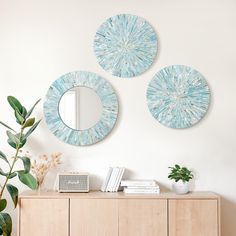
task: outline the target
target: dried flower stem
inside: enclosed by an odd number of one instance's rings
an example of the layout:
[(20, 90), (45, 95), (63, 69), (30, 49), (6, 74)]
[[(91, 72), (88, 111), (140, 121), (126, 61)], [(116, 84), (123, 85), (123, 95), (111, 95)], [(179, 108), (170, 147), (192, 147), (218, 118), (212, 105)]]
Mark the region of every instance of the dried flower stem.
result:
[(61, 164), (61, 153), (52, 153), (49, 158), (46, 154), (39, 156), (39, 160), (33, 160), (31, 167), (32, 172), (35, 176), (37, 180), (39, 187), (41, 186), (44, 181), (45, 176), (46, 176), (49, 171), (50, 170), (57, 167), (57, 166)]

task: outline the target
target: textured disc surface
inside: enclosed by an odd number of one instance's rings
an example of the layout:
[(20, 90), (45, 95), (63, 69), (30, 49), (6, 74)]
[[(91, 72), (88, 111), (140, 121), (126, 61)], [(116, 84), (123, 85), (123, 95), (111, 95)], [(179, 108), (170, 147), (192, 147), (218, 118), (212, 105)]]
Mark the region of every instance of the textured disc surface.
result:
[[(111, 85), (104, 79), (98, 75), (94, 73), (85, 71), (76, 71), (65, 74), (53, 82), (48, 91), (44, 103), (44, 114), (46, 122), (49, 128), (56, 137), (65, 142), (74, 145), (80, 146), (84, 146), (94, 144), (102, 140), (110, 133), (114, 126), (116, 122), (118, 114), (118, 99), (116, 94)], [(100, 97), (103, 108), (101, 118), (93, 127), (83, 130), (79, 130), (73, 129), (69, 127), (65, 124), (61, 118), (59, 111), (59, 104), (62, 97), (65, 93), (75, 87), (86, 87), (92, 89)]]
[(204, 77), (196, 70), (186, 66), (180, 65), (174, 65), (165, 68), (159, 71), (154, 77), (150, 83), (147, 90), (147, 101), (149, 109), (152, 115), (162, 124), (168, 127), (173, 128), (186, 128), (190, 127), (195, 124), (202, 119), (206, 112), (207, 112), (210, 101), (210, 91), (207, 83)]
[(112, 17), (106, 20), (99, 28), (96, 33), (94, 41), (94, 51), (98, 61), (102, 68), (116, 76), (125, 78), (137, 76), (145, 71), (150, 67), (153, 62), (157, 52), (157, 37), (155, 32), (148, 22), (141, 18), (137, 16), (128, 14), (121, 14)]

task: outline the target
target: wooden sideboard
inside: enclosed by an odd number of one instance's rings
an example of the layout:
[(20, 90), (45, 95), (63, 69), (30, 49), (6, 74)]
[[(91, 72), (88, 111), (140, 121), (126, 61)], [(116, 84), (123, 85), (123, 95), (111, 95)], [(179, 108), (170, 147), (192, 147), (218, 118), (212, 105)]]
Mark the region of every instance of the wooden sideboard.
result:
[(184, 195), (178, 195), (171, 193), (163, 193), (159, 195), (129, 195), (121, 192), (117, 193), (104, 193), (96, 191), (88, 193), (66, 193), (46, 192), (42, 193), (32, 192), (25, 192), (20, 196), (18, 224), (18, 236), (120, 236), (220, 236), (220, 197), (214, 193), (206, 192), (195, 192)]

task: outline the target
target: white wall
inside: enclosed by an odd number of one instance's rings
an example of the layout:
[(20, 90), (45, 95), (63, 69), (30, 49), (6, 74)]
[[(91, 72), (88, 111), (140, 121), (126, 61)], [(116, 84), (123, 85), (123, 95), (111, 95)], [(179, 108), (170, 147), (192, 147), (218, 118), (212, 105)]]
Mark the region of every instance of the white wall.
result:
[[(236, 143), (235, 139), (236, 123), (235, 91), (236, 87), (235, 71), (236, 65), (236, 26), (236, 0), (181, 0), (177, 1), (165, 0), (131, 0), (127, 1), (105, 0), (94, 1), (90, 0), (50, 0), (33, 1), (29, 0), (0, 0), (0, 119), (9, 123), (14, 123), (12, 112), (6, 103), (6, 96), (11, 94), (16, 96), (29, 107), (39, 98), (44, 98), (46, 92), (51, 83), (61, 75), (74, 70), (87, 70), (97, 73), (105, 78), (113, 85), (119, 97), (120, 105), (120, 112), (117, 124), (112, 133), (103, 141), (95, 145), (87, 147), (74, 147), (61, 142), (52, 135), (43, 121), (40, 127), (31, 138), (27, 147), (34, 155), (62, 151), (64, 158), (64, 170), (84, 170), (92, 173), (92, 188), (98, 188), (109, 166), (119, 165), (129, 168), (129, 176), (137, 178), (155, 178), (165, 187), (170, 188), (170, 182), (167, 177), (169, 166), (177, 163), (184, 164), (195, 170), (197, 174), (195, 185), (195, 190), (208, 190), (217, 192), (223, 197), (222, 210), (223, 236), (236, 236), (236, 187), (235, 183), (236, 175)], [(108, 74), (98, 65), (92, 49), (94, 34), (101, 23), (107, 18), (118, 13), (130, 13), (143, 17), (149, 21), (155, 29), (159, 38), (159, 50), (157, 58), (151, 69), (142, 75), (131, 79), (118, 78)], [(172, 64), (183, 64), (188, 65), (198, 70), (206, 77), (212, 92), (212, 101), (208, 114), (197, 126), (184, 130), (175, 130), (167, 128), (158, 123), (151, 115), (148, 110), (145, 97), (147, 85), (155, 73), (162, 68)], [(0, 149), (9, 152), (3, 128), (1, 128)], [(36, 113), (38, 118), (43, 117), (42, 102)]]

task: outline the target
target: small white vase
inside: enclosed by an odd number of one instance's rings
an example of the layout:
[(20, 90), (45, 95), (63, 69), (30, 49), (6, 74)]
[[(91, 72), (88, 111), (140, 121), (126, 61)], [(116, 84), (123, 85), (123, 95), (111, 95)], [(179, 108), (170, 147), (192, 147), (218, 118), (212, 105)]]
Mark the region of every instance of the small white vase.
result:
[(185, 182), (181, 180), (177, 181), (179, 182), (174, 182), (172, 185), (172, 190), (177, 194), (185, 194), (189, 192), (189, 182)]

